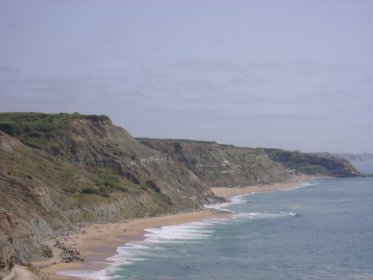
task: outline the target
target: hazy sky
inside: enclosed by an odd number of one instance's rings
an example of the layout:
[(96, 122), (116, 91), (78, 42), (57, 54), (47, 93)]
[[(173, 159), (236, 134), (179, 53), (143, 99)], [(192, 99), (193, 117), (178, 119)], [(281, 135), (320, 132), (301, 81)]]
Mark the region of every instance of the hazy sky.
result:
[(271, 0), (147, 0), (118, 1), (78, 0), (0, 0), (0, 111), (72, 112), (106, 114), (118, 125), (122, 126), (135, 136), (167, 138), (187, 138), (209, 140), (249, 147), (275, 147), (305, 151), (356, 152), (373, 152), (373, 1), (369, 0)]

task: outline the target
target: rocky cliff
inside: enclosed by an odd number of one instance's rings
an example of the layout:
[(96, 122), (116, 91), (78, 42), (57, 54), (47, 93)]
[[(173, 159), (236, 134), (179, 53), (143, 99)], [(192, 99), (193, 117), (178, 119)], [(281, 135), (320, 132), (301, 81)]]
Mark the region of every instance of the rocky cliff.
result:
[(206, 185), (188, 169), (159, 152), (151, 149), (137, 142), (122, 128), (114, 126), (106, 116), (92, 116), (73, 114), (4, 113), (0, 115), (0, 191), (1, 195), (0, 214), (0, 265), (6, 268), (10, 265), (6, 260), (14, 258), (18, 263), (42, 258), (45, 253), (42, 241), (53, 236), (55, 232), (61, 229), (72, 228), (79, 223), (89, 221), (116, 221), (127, 218), (150, 216), (201, 208), (205, 203), (217, 200)]
[(336, 157), (345, 159), (349, 161), (369, 161), (373, 160), (373, 154), (371, 153), (354, 154), (348, 153), (317, 153), (317, 155), (319, 155), (327, 157)]
[(346, 176), (355, 176), (359, 174), (357, 170), (347, 161), (339, 158), (333, 158), (291, 151), (271, 149), (236, 147), (232, 145), (223, 145), (212, 142), (185, 140), (137, 138), (138, 141), (147, 146), (168, 155), (175, 161), (179, 162), (192, 171), (207, 184), (217, 187), (222, 186), (233, 187), (262, 184), (267, 184), (289, 180), (292, 175), (307, 174), (305, 175)]
[(265, 149), (265, 151), (271, 159), (282, 164), (288, 168), (294, 171), (310, 175), (316, 175), (337, 176), (347, 177), (361, 175), (356, 169), (349, 161), (342, 158), (337, 157), (318, 154), (311, 154), (303, 153), (295, 151), (288, 151), (277, 149)]
[(259, 184), (267, 184), (289, 180), (291, 175), (286, 167), (270, 159), (263, 149), (241, 148), (230, 145), (221, 145), (214, 142), (183, 140), (152, 139), (146, 138), (137, 138), (141, 143), (151, 148), (159, 151), (170, 156), (173, 160), (182, 164), (187, 168), (191, 170), (203, 181), (210, 186), (219, 187), (235, 187)]

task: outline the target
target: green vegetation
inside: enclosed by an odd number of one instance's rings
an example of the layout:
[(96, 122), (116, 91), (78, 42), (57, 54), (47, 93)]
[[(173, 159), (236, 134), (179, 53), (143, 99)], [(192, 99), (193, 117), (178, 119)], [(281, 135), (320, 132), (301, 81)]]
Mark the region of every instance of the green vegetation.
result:
[(55, 130), (61, 128), (66, 128), (69, 121), (76, 115), (71, 115), (63, 113), (59, 114), (53, 114), (31, 113), (4, 113), (0, 115), (0, 129), (12, 136), (21, 134), (25, 134), (29, 137), (34, 138), (41, 138), (44, 134)]
[(96, 185), (99, 186), (99, 189), (102, 195), (106, 196), (110, 193), (116, 190), (118, 191), (125, 192), (128, 190), (121, 180), (117, 175), (111, 173), (105, 172), (101, 172), (103, 173), (98, 174), (98, 177), (96, 181)]
[[(98, 174), (95, 180), (94, 178), (95, 185), (82, 187), (75, 186), (77, 185), (65, 187), (63, 190), (67, 193), (78, 195), (93, 194), (105, 197), (109, 197), (111, 193), (116, 192), (114, 191), (127, 192), (128, 190), (128, 186), (124, 184), (124, 182), (117, 175), (109, 173), (105, 171)], [(76, 171), (72, 169), (67, 168), (62, 171), (63, 176), (66, 178), (70, 178), (76, 175)]]
[(98, 189), (94, 187), (84, 187), (83, 189), (82, 187), (81, 193), (86, 194), (95, 194), (99, 195), (100, 193), (99, 189)]
[[(117, 175), (113, 173), (109, 170), (102, 170), (98, 172), (97, 176), (94, 180), (95, 184), (94, 186), (86, 186), (81, 188), (74, 186), (65, 187), (64, 191), (68, 193), (81, 195), (88, 194), (93, 194), (105, 197), (109, 197), (111, 193), (118, 192), (139, 191), (139, 188), (134, 186), (131, 182), (125, 181)], [(73, 176), (75, 173), (75, 171), (71, 169), (64, 169), (63, 172), (66, 176)]]
[(67, 168), (63, 168), (62, 171), (62, 176), (66, 178), (70, 178), (73, 177), (76, 173), (77, 172), (76, 168), (73, 168), (69, 167)]
[(108, 173), (102, 173), (98, 175), (98, 179), (96, 181), (97, 185), (100, 186), (116, 187), (118, 187), (120, 184), (120, 180), (118, 177), (118, 176)]
[(67, 129), (71, 120), (78, 119), (85, 119), (97, 122), (110, 121), (109, 117), (102, 115), (101, 116), (95, 115), (82, 115), (77, 113), (71, 114), (63, 113), (55, 114), (33, 113), (0, 113), (0, 130), (12, 136), (18, 136), (21, 142), (34, 148), (41, 148), (47, 144), (49, 135), (54, 132), (63, 129)]
[(66, 113), (50, 114), (30, 112), (31, 113), (0, 113), (0, 124), (5, 127), (8, 125), (15, 128), (22, 128), (25, 130), (32, 130), (44, 132), (47, 132), (56, 128), (61, 127), (66, 127), (69, 121), (73, 119), (85, 119), (97, 122), (110, 121), (108, 117), (104, 115), (87, 115), (76, 113), (70, 114)]

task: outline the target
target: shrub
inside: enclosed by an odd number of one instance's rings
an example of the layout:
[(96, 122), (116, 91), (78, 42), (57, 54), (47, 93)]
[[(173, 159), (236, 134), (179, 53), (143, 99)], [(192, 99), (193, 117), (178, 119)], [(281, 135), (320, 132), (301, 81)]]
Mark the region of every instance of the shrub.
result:
[(159, 193), (161, 192), (161, 190), (156, 184), (153, 180), (149, 180), (146, 182), (146, 186), (156, 192)]
[(100, 193), (101, 192), (97, 189), (93, 187), (84, 187), (83, 189), (82, 187), (81, 193), (86, 194), (95, 194), (99, 195)]
[(174, 148), (176, 152), (180, 153), (182, 150), (182, 145), (178, 142), (176, 142), (172, 143), (174, 144)]

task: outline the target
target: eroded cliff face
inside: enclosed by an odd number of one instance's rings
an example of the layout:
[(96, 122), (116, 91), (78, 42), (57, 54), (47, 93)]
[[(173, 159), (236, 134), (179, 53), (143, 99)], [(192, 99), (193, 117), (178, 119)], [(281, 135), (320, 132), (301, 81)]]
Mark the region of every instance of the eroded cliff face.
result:
[(124, 129), (114, 126), (106, 116), (89, 116), (60, 114), (56, 115), (15, 113), (13, 114), (0, 114), (0, 192), (1, 196), (0, 213), (0, 255), (8, 248), (12, 249), (12, 255), (16, 262), (26, 262), (43, 258), (44, 252), (42, 241), (52, 237), (58, 230), (70, 228), (81, 222), (118, 221), (128, 218), (151, 216), (201, 208), (205, 203), (219, 201), (204, 183), (189, 170), (180, 164), (171, 160), (166, 156), (139, 143), (128, 134)]
[(159, 139), (137, 138), (141, 143), (170, 156), (173, 160), (182, 164), (187, 168), (191, 170), (202, 180), (208, 185), (216, 187), (236, 187), (260, 184), (267, 184), (286, 181), (291, 176), (286, 167), (270, 159), (262, 149), (240, 148), (230, 145), (221, 145), (214, 142), (209, 142), (186, 140), (165, 140)]
[(271, 159), (282, 164), (288, 168), (297, 172), (312, 175), (340, 176), (347, 177), (361, 175), (352, 164), (348, 161), (344, 159), (338, 157), (314, 154), (310, 154), (293, 151), (288, 151), (277, 149), (265, 149), (265, 151)]
[(221, 186), (234, 187), (282, 182), (290, 179), (292, 175), (298, 175), (302, 174), (324, 176), (355, 176), (360, 174), (348, 161), (338, 158), (332, 158), (293, 151), (287, 151), (276, 149), (250, 148), (240, 147), (236, 147), (232, 145), (223, 145), (212, 142), (185, 140), (153, 139), (146, 138), (137, 138), (137, 140), (145, 145), (168, 155), (175, 161), (179, 162), (192, 171), (207, 184), (217, 187)]

